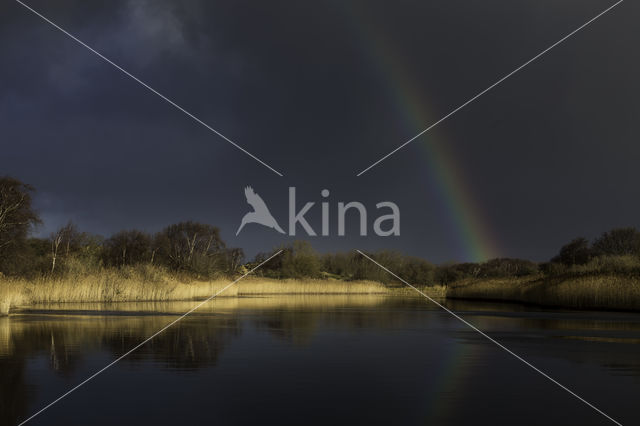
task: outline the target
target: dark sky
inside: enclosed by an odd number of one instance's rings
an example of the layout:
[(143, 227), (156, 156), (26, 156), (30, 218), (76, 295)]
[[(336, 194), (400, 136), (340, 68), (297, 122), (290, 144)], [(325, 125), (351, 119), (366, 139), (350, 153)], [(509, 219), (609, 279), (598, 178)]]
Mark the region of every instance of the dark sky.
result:
[[(37, 232), (43, 236), (72, 218), (82, 229), (105, 235), (127, 227), (155, 231), (170, 223), (191, 219), (218, 225), (228, 245), (244, 247), (249, 256), (293, 239), (257, 225), (248, 226), (237, 238), (234, 233), (247, 210), (243, 187), (252, 185), (284, 227), (287, 223), (287, 187), (296, 186), (298, 200), (321, 202), (320, 190), (329, 188), (333, 230), (338, 201), (361, 201), (368, 207), (370, 230), (379, 201), (393, 200), (401, 209), (401, 237), (359, 237), (356, 223), (348, 223), (347, 236), (308, 238), (318, 250), (395, 249), (437, 262), (475, 260), (495, 255), (545, 260), (554, 255), (560, 245), (577, 236), (591, 238), (615, 226), (640, 226), (638, 116), (640, 112), (640, 59), (639, 38), (640, 4), (628, 0), (360, 178), (356, 173), (614, 3), (598, 0), (456, 1), (185, 1), (57, 1), (27, 0), (28, 4), (283, 173), (281, 178), (157, 97), (14, 1), (0, 0), (0, 173), (14, 176), (37, 187), (36, 203), (45, 224)], [(320, 206), (308, 218), (315, 228), (320, 229)]]

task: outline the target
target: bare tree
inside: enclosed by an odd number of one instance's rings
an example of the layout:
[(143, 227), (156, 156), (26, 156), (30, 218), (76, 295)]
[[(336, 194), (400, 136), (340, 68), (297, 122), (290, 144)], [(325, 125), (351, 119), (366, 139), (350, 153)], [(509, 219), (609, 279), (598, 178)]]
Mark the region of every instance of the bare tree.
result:
[(154, 237), (154, 243), (158, 248), (158, 253), (164, 262), (173, 269), (182, 270), (189, 270), (203, 274), (207, 274), (222, 270), (224, 261), (224, 253), (225, 245), (220, 237), (219, 229), (211, 225), (188, 221), (168, 226)]
[(32, 187), (14, 178), (6, 176), (0, 178), (0, 274), (14, 274), (24, 269), (24, 263), (21, 257), (29, 250), (27, 244), (27, 236), (32, 227), (40, 223), (37, 213), (33, 210), (31, 197)]
[(69, 256), (71, 249), (77, 249), (79, 244), (79, 239), (80, 235), (75, 226), (70, 220), (66, 225), (62, 227), (60, 231), (62, 234), (65, 247), (65, 256)]
[(58, 256), (59, 247), (61, 244), (64, 236), (63, 231), (64, 228), (61, 228), (55, 233), (51, 235), (51, 245), (52, 259), (51, 274), (53, 274), (55, 270), (56, 263)]
[(33, 187), (13, 178), (7, 176), (0, 178), (0, 248), (3, 248), (16, 242), (17, 239), (25, 239), (30, 226), (40, 223), (38, 216), (32, 209), (30, 193), (33, 191)]
[[(6, 231), (16, 226), (26, 223), (22, 221), (13, 221), (15, 220), (12, 216), (21, 208), (24, 203), (25, 198), (25, 194), (20, 194), (12, 199), (4, 192), (5, 188), (0, 188), (0, 195), (1, 199), (0, 206), (0, 233), (4, 234), (8, 233)], [(8, 245), (13, 242), (13, 238), (3, 238), (4, 241), (0, 240), (0, 247)]]

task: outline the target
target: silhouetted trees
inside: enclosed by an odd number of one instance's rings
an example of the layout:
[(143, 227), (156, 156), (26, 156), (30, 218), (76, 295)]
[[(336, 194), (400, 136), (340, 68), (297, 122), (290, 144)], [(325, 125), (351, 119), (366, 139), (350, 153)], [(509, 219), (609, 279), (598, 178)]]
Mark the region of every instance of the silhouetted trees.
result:
[(104, 241), (102, 255), (105, 265), (110, 266), (120, 266), (133, 265), (141, 263), (151, 263), (151, 238), (147, 233), (137, 230), (128, 230), (126, 231), (120, 231)]
[(287, 277), (298, 278), (308, 277), (315, 278), (320, 278), (321, 268), (321, 263), (317, 254), (308, 242), (304, 241), (296, 241), (290, 246), (285, 248), (283, 253), (280, 255), (282, 258), (282, 274)]
[(539, 272), (539, 268), (537, 264), (528, 260), (507, 258), (491, 259), (484, 263), (480, 264), (480, 270), (478, 275), (484, 277), (519, 277), (533, 275)]
[(600, 237), (594, 241), (592, 249), (598, 255), (612, 255), (621, 256), (625, 255), (640, 256), (640, 232), (634, 228), (619, 228), (603, 233)]
[(274, 278), (321, 278), (321, 261), (318, 255), (308, 242), (304, 241), (297, 241), (291, 244), (283, 246), (268, 253), (261, 253), (256, 256), (254, 263), (250, 266), (252, 267), (261, 263), (268, 259), (281, 249), (282, 253), (263, 265), (260, 269), (256, 271), (258, 275)]
[[(281, 279), (294, 278), (298, 279), (311, 278), (315, 279), (322, 278), (348, 280), (368, 280), (401, 285), (400, 281), (355, 251), (342, 253), (318, 254), (307, 241), (297, 241), (273, 251), (257, 255), (254, 261), (247, 266), (252, 267), (266, 260), (279, 250), (284, 251), (279, 255), (275, 257), (256, 271), (257, 275)], [(422, 285), (434, 285), (434, 266), (425, 260), (390, 251), (367, 254), (409, 282), (418, 282)]]
[(103, 243), (102, 258), (105, 265), (119, 267), (144, 263), (164, 267), (170, 270), (190, 273), (205, 277), (211, 277), (217, 274), (227, 274), (237, 272), (244, 260), (244, 254), (242, 250), (237, 248), (227, 248), (220, 236), (219, 229), (210, 225), (189, 221), (170, 225), (154, 235), (137, 230), (120, 231), (109, 238)]
[[(434, 266), (425, 260), (418, 258), (404, 255), (394, 251), (383, 251), (375, 253), (367, 253), (367, 255), (374, 259), (386, 268), (406, 281), (412, 283), (420, 283), (420, 285), (434, 285), (435, 271)], [(351, 252), (348, 256), (350, 260), (348, 264), (352, 271), (352, 274), (346, 273), (353, 279), (358, 279), (378, 281), (383, 283), (390, 284), (404, 285), (391, 274), (356, 252)]]
[(541, 268), (545, 274), (554, 276), (565, 275), (604, 274), (615, 274), (636, 275), (640, 274), (640, 232), (634, 228), (617, 228), (604, 233), (590, 244), (585, 238), (577, 238), (562, 247), (559, 253), (548, 263), (542, 264)]
[(592, 257), (593, 251), (589, 246), (589, 242), (584, 238), (580, 237), (573, 240), (561, 248), (559, 254), (551, 260), (553, 262), (557, 262), (566, 265), (579, 265), (586, 264)]
[(587, 264), (593, 259), (597, 257), (608, 256), (623, 256), (640, 257), (640, 231), (634, 228), (630, 227), (628, 228), (617, 228), (604, 233), (589, 245), (589, 241), (581, 237), (573, 240), (562, 247), (558, 255), (551, 259), (551, 263), (559, 263), (566, 266)]
[(28, 255), (27, 235), (32, 228), (41, 222), (32, 205), (31, 194), (34, 188), (12, 177), (0, 177), (0, 272), (9, 273), (20, 273), (20, 258)]
[(226, 246), (220, 235), (219, 229), (211, 225), (188, 221), (170, 225), (160, 232), (154, 239), (155, 249), (154, 260), (166, 265), (175, 270), (194, 272), (198, 274), (209, 275), (216, 271), (224, 270), (226, 266)]

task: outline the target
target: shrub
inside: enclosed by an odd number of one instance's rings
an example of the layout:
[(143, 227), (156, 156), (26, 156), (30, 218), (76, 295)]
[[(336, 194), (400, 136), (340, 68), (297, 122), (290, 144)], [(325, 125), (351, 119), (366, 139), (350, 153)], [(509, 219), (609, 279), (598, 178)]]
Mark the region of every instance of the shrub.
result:
[(561, 248), (559, 254), (551, 260), (552, 262), (561, 263), (565, 265), (579, 265), (586, 264), (592, 257), (592, 251), (589, 247), (589, 242), (584, 238), (580, 237), (573, 240)]
[(614, 229), (608, 232), (603, 233), (599, 238), (594, 241), (593, 246), (593, 251), (598, 255), (611, 255), (618, 256), (631, 255), (640, 256), (640, 232), (634, 228), (631, 227), (627, 228), (622, 228)]

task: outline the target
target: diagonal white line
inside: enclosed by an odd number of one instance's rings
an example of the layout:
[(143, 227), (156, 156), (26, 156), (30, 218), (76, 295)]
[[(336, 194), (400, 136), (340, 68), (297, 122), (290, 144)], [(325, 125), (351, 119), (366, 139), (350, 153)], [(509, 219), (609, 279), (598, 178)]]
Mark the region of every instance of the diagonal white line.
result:
[(559, 382), (500, 343), (457, 314), (438, 302), (388, 269), (361, 251), (355, 250), (360, 254), (367, 259), (423, 296), (430, 301), (490, 341), (523, 363), (582, 402), (618, 426), (623, 425), (595, 406)]
[(17, 425), (22, 426), (34, 418), (60, 401), (64, 398), (114, 365), (172, 326), (186, 317), (202, 306), (207, 303), (239, 281), (247, 276), (275, 257), (283, 252), (280, 250), (253, 268), (249, 271), (226, 286), (208, 298), (198, 304), (191, 309), (156, 332), (131, 349), (84, 380), (48, 404), (25, 420)]
[(185, 109), (138, 78), (76, 37), (49, 19), (20, 0), (15, 1), (24, 7), (57, 29), (90, 51), (153, 93), (212, 132), (261, 164), (273, 172), (282, 177), (284, 175), (227, 137), (223, 134), (206, 123)]
[(568, 39), (587, 26), (592, 23), (625, 0), (620, 0), (615, 3), (588, 21), (565, 36), (530, 59), (512, 71), (453, 110), (423, 130), (419, 133), (376, 161), (360, 172), (356, 176), (360, 176), (412, 142), (433, 128), (471, 103), (510, 77), (548, 52), (552, 49)]

